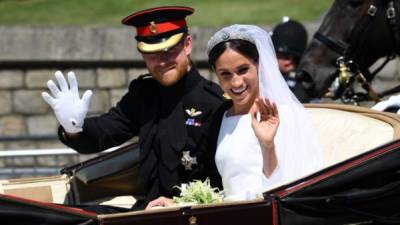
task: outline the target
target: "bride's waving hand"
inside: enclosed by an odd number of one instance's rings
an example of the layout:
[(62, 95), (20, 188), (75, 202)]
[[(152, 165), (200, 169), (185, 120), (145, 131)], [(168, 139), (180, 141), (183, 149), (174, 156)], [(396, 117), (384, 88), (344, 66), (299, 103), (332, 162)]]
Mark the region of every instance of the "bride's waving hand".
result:
[(272, 174), (275, 169), (277, 165), (277, 159), (275, 151), (275, 144), (274, 140), (279, 124), (279, 115), (277, 107), (275, 103), (271, 103), (268, 99), (256, 99), (253, 106), (251, 110), (252, 122), (252, 127), (261, 147), (263, 158), (263, 170), (264, 174), (268, 177)]
[(252, 118), (252, 127), (256, 135), (260, 142), (260, 144), (263, 148), (267, 148), (271, 147), (274, 143), (274, 139), (279, 125), (279, 114), (275, 103), (271, 102), (267, 99), (256, 99), (256, 100), (251, 110)]

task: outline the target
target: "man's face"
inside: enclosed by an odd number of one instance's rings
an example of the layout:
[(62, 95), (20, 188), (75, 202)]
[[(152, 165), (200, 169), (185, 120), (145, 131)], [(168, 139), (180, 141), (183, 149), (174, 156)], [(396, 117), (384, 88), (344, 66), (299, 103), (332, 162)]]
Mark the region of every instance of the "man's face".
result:
[(147, 68), (154, 79), (158, 81), (161, 85), (165, 86), (169, 86), (173, 85), (179, 81), (190, 69), (190, 61), (189, 56), (192, 50), (192, 39), (190, 36), (186, 36), (180, 43), (165, 52), (150, 53), (142, 54), (144, 60), (146, 64)]
[(295, 60), (293, 56), (287, 54), (277, 53), (277, 59), (279, 67), (279, 69), (282, 74), (286, 74), (296, 69), (296, 67)]

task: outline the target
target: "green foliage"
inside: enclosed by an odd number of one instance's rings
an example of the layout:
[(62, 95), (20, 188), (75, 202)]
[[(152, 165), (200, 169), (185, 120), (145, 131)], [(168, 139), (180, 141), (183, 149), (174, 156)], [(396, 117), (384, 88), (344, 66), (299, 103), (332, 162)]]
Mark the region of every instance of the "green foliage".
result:
[(211, 187), (209, 179), (205, 179), (207, 180), (203, 182), (199, 180), (196, 180), (188, 184), (184, 184), (180, 187), (176, 187), (182, 191), (179, 197), (173, 197), (174, 202), (178, 205), (183, 204), (201, 204), (214, 203), (218, 203), (223, 201), (223, 192), (218, 190), (217, 188), (213, 188)]
[(137, 10), (164, 5), (183, 5), (195, 8), (196, 12), (189, 20), (191, 25), (204, 27), (221, 26), (236, 23), (241, 23), (265, 25), (279, 22), (282, 16), (289, 16), (301, 21), (308, 21), (318, 19), (323, 12), (331, 6), (332, 0), (251, 0), (151, 0), (0, 0), (0, 25), (112, 25), (119, 26), (122, 18)]

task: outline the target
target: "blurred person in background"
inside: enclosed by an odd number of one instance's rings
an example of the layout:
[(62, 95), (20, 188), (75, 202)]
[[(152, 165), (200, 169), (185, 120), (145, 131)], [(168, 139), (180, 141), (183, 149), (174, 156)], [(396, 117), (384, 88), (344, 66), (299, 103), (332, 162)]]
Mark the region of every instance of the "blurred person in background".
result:
[(273, 42), (279, 66), (280, 71), (284, 77), (288, 85), (291, 90), (299, 100), (299, 101), (303, 103), (307, 103), (311, 100), (304, 88), (301, 84), (296, 81), (296, 69), (303, 53), (307, 45), (308, 37), (307, 31), (303, 25), (297, 21), (293, 20), (288, 17), (283, 17), (282, 22), (276, 25), (273, 29), (271, 33), (271, 38)]

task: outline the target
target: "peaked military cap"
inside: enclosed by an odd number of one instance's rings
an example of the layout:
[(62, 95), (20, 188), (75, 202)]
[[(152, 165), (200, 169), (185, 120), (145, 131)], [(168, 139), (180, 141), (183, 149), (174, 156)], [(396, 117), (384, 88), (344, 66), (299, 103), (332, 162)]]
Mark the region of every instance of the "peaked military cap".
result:
[(187, 32), (188, 30), (185, 17), (192, 14), (195, 10), (193, 8), (180, 6), (165, 6), (163, 7), (151, 8), (133, 13), (122, 20), (123, 24), (136, 27), (137, 34), (136, 37), (138, 50), (143, 53), (152, 53), (162, 51), (166, 51), (179, 43)]

